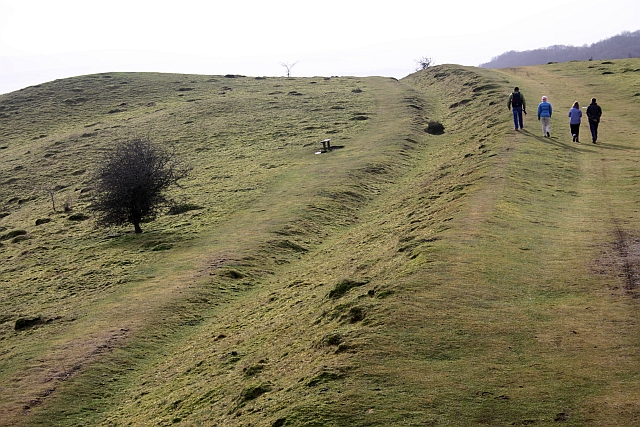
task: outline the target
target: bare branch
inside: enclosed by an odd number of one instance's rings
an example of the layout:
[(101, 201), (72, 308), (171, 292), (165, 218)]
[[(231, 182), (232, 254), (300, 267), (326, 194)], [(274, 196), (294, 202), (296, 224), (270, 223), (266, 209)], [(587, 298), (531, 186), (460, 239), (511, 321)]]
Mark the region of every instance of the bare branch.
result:
[(300, 61), (297, 61), (293, 63), (281, 63), (282, 66), (286, 68), (286, 74), (287, 78), (290, 78), (291, 76), (291, 69)]
[(424, 70), (428, 68), (433, 65), (434, 61), (430, 57), (424, 56), (415, 61), (416, 62), (418, 66), (417, 65), (416, 71)]

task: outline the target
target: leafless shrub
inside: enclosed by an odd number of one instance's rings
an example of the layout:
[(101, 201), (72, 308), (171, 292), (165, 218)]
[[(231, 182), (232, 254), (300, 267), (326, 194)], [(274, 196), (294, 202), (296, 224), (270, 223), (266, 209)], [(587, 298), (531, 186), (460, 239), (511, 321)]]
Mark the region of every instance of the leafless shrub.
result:
[(109, 154), (99, 168), (95, 177), (97, 194), (93, 207), (97, 213), (98, 223), (102, 225), (123, 225), (128, 223), (133, 224), (136, 233), (142, 233), (140, 223), (145, 219), (151, 218), (163, 209), (172, 205), (172, 200), (166, 196), (166, 190), (188, 175), (191, 169), (180, 162), (174, 153), (165, 150), (155, 145), (148, 139), (136, 139), (119, 144), (113, 152)]

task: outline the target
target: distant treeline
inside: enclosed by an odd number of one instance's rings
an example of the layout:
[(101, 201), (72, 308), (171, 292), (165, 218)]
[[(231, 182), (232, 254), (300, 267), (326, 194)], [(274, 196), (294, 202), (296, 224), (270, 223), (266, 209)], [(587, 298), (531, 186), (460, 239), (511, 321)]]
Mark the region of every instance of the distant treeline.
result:
[(550, 62), (568, 62), (574, 60), (596, 60), (640, 57), (640, 30), (633, 32), (625, 32), (607, 39), (592, 44), (579, 47), (562, 45), (556, 45), (544, 48), (520, 52), (516, 51), (510, 51), (493, 58), (489, 62), (479, 65), (485, 68), (502, 68), (542, 64)]

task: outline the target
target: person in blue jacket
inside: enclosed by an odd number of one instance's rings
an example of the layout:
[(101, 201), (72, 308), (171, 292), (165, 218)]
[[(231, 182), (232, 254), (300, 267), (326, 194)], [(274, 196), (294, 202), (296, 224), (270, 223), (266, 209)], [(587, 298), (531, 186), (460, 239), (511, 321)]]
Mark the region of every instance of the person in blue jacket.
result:
[(543, 136), (550, 137), (550, 119), (552, 115), (552, 106), (547, 100), (547, 96), (542, 96), (542, 102), (538, 106), (538, 118), (542, 123)]
[(571, 133), (573, 137), (573, 142), (579, 142), (579, 130), (581, 122), (582, 115), (582, 111), (580, 109), (579, 104), (576, 100), (573, 105), (568, 114), (568, 116), (570, 119), (570, 125)]

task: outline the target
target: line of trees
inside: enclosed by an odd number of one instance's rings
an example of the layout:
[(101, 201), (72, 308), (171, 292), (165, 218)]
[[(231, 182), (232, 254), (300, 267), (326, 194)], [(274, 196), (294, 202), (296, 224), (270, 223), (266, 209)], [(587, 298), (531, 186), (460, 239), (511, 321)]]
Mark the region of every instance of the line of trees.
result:
[(574, 60), (596, 60), (630, 58), (640, 57), (640, 30), (633, 32), (625, 32), (607, 39), (592, 44), (579, 47), (563, 45), (556, 45), (539, 49), (524, 51), (510, 51), (493, 58), (489, 62), (479, 65), (485, 68), (502, 68), (542, 64), (550, 62), (568, 62)]

